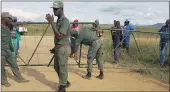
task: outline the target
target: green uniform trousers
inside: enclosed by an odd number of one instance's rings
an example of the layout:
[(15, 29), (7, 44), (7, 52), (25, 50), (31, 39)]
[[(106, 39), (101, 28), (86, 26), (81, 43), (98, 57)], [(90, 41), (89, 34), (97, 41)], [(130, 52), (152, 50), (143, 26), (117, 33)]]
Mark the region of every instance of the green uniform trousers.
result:
[(20, 72), (17, 64), (14, 57), (13, 57), (12, 53), (10, 49), (6, 50), (3, 50), (2, 48), (1, 53), (1, 84), (5, 84), (8, 83), (5, 70), (5, 64), (7, 63), (11, 69), (14, 75), (17, 79), (23, 79), (23, 78)]
[(54, 64), (54, 68), (58, 75), (59, 79), (59, 85), (66, 85), (68, 80), (68, 57), (69, 57), (71, 53), (71, 49), (70, 45), (66, 46), (63, 46), (59, 48), (55, 48), (55, 53)]
[(96, 55), (96, 60), (98, 65), (98, 69), (102, 71), (103, 71), (103, 61), (102, 56), (103, 52), (102, 54), (101, 44), (101, 40), (99, 39), (95, 41), (92, 41), (94, 42), (90, 45), (89, 46), (88, 55), (87, 56), (88, 60), (87, 61), (88, 67), (87, 71), (90, 72), (92, 72), (93, 61)]

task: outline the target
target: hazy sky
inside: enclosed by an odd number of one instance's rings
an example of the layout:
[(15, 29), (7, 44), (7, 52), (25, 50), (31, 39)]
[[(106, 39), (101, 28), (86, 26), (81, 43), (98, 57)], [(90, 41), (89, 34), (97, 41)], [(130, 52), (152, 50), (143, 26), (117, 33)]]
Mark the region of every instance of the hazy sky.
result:
[[(127, 19), (129, 19), (130, 20), (132, 24), (145, 25), (158, 23), (164, 23), (167, 18), (168, 20), (169, 16), (169, 3), (167, 2), (64, 2), (64, 11), (67, 18), (72, 22), (75, 17), (77, 17), (79, 21), (84, 22), (91, 22), (95, 20), (95, 19), (99, 19), (100, 23), (107, 23), (112, 24), (114, 20), (120, 20), (121, 24)], [(17, 16), (19, 21), (38, 21), (36, 22), (42, 21), (46, 21), (44, 16), (48, 13), (54, 14), (53, 13), (52, 8), (49, 7), (52, 6), (52, 2), (2, 2), (2, 11), (7, 11), (11, 13), (12, 15)]]

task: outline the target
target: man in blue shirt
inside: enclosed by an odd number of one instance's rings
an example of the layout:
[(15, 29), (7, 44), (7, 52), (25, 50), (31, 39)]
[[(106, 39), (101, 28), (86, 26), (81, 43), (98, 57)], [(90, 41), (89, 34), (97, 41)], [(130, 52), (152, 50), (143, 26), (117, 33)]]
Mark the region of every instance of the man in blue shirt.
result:
[(166, 55), (167, 51), (168, 44), (170, 40), (169, 34), (170, 36), (169, 32), (170, 34), (170, 19), (169, 19), (167, 20), (166, 21), (166, 22), (164, 26), (162, 26), (162, 28), (157, 32), (163, 32), (161, 33), (160, 34), (160, 65), (163, 66), (164, 66), (165, 62)]
[(127, 48), (126, 49), (128, 53), (129, 51), (130, 37), (130, 35), (129, 31), (130, 31), (134, 30), (134, 28), (131, 24), (130, 26), (130, 21), (126, 20), (124, 23), (123, 37), (124, 38), (123, 43), (123, 48)]

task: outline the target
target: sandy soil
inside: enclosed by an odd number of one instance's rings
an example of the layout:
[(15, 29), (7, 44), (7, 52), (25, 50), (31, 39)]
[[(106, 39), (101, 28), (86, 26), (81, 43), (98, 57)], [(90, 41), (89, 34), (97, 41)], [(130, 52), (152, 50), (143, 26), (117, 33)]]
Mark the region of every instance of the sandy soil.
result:
[[(69, 91), (168, 91), (169, 89), (169, 84), (165, 84), (158, 81), (154, 79), (143, 76), (137, 73), (127, 70), (119, 69), (121, 70), (109, 69), (105, 69), (105, 73), (104, 71), (105, 76), (104, 80), (100, 80), (94, 77), (97, 76), (99, 72), (97, 68), (93, 68), (92, 78), (93, 79), (89, 80), (82, 79), (81, 75), (85, 75), (87, 69), (83, 68), (79, 68), (75, 65), (76, 66), (69, 66), (69, 81), (70, 81), (72, 85), (66, 90)], [(44, 66), (30, 66), (24, 67), (26, 66), (20, 66), (20, 70), (21, 70), (23, 76), (31, 82), (27, 83), (17, 83), (14, 78), (12, 73), (8, 66), (6, 69), (9, 83), (13, 86), (9, 87), (6, 87), (2, 86), (2, 91), (54, 91), (58, 89), (58, 83), (59, 83), (57, 75), (52, 66), (48, 67)], [(31, 64), (48, 64), (49, 60), (50, 60), (52, 55), (49, 52), (49, 48), (50, 50), (53, 46), (53, 37), (46, 37), (48, 36), (44, 37), (40, 45), (30, 63)], [(41, 38), (37, 36), (35, 37), (23, 36), (21, 42), (20, 55), (25, 62), (29, 62), (28, 61), (35, 48), (37, 44), (40, 39)], [(75, 64), (77, 63), (73, 59), (69, 58), (69, 64)], [(18, 60), (18, 64), (23, 64), (23, 63), (19, 58)], [(110, 64), (106, 63), (105, 66), (112, 66), (114, 65)], [(82, 59), (82, 63), (86, 63), (86, 59)]]

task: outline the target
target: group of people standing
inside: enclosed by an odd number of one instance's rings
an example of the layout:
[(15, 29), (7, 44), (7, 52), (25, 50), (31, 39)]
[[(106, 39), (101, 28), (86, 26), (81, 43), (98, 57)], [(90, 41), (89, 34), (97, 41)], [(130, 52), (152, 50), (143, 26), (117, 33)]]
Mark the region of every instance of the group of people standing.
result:
[[(135, 28), (129, 23), (131, 22), (127, 20), (124, 22), (124, 26), (121, 27), (120, 25), (120, 21), (118, 21), (114, 20), (114, 26), (110, 29), (112, 29), (111, 32), (113, 44), (114, 50), (114, 63), (117, 63), (119, 61), (120, 51), (120, 47), (123, 46), (127, 51), (127, 53), (129, 53), (130, 41), (130, 36), (132, 32), (130, 31), (135, 31)], [(166, 57), (168, 45), (170, 40), (170, 19), (167, 19), (165, 23), (158, 32), (161, 32), (159, 33), (160, 37), (160, 43), (159, 48), (160, 46), (160, 65), (161, 67), (165, 66)]]
[(120, 48), (122, 45), (124, 49), (125, 48), (129, 54), (130, 39), (130, 33), (131, 35), (130, 31), (135, 31), (135, 28), (131, 25), (129, 20), (127, 20), (124, 22), (124, 26), (122, 26), (120, 25), (120, 21), (118, 21), (114, 20), (114, 24), (111, 29), (111, 34), (113, 43), (114, 53), (114, 63), (116, 63), (116, 65), (119, 61), (120, 52)]

